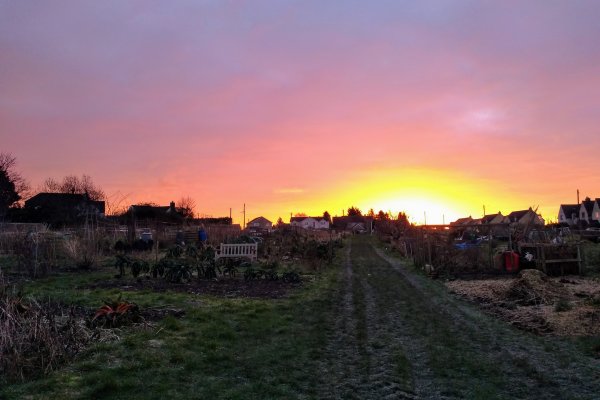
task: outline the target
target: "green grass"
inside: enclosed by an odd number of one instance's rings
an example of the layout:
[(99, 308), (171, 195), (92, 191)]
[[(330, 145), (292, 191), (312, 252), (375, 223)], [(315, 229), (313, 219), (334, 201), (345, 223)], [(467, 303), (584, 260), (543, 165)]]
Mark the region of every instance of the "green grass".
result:
[[(125, 329), (119, 342), (94, 344), (70, 364), (44, 378), (30, 382), (7, 385), (0, 390), (0, 398), (69, 399), (107, 398), (148, 399), (184, 398), (237, 399), (301, 398), (305, 396), (316, 397), (317, 362), (325, 345), (330, 326), (333, 297), (339, 269), (332, 267), (312, 282), (303, 286), (288, 298), (273, 300), (227, 299), (171, 292), (157, 293), (148, 291), (123, 293), (123, 298), (137, 303), (142, 307), (166, 305), (185, 309), (186, 313), (183, 318), (166, 317), (155, 326), (148, 328)], [(115, 271), (106, 269), (97, 272), (62, 274), (32, 283), (25, 287), (26, 293), (38, 297), (48, 297), (68, 303), (92, 307), (99, 306), (103, 298), (114, 298), (120, 293), (117, 289), (97, 290), (85, 289), (86, 284), (113, 276)]]

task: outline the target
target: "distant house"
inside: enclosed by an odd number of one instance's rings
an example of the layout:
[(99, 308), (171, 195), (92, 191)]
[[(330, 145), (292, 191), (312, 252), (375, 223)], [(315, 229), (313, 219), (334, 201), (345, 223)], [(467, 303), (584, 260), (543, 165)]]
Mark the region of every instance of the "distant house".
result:
[(47, 193), (43, 192), (36, 195), (27, 200), (24, 208), (31, 222), (47, 223), (53, 226), (61, 226), (82, 223), (91, 218), (105, 217), (105, 201), (100, 201), (90, 200), (88, 194), (58, 193)]
[(481, 218), (481, 224), (483, 225), (498, 224), (508, 223), (508, 218), (505, 216), (500, 212), (496, 213), (498, 214), (493, 214), (485, 215), (485, 216)]
[(543, 218), (535, 212), (534, 212), (530, 206), (530, 209), (511, 212), (507, 217), (510, 223), (516, 223), (520, 225), (542, 226), (546, 223)]
[(232, 225), (232, 218), (228, 217), (204, 217), (202, 218), (198, 218), (194, 219), (194, 222), (199, 224), (210, 225)]
[(183, 218), (182, 214), (177, 211), (174, 202), (171, 202), (169, 206), (157, 206), (145, 204), (139, 205), (131, 205), (129, 208), (128, 213), (135, 221), (148, 221), (171, 222), (176, 222), (182, 220)]
[(485, 234), (490, 234), (496, 237), (508, 237), (508, 229), (509, 217), (505, 216), (500, 212), (496, 214), (492, 214), (486, 215), (480, 219), (481, 223), (479, 224), (483, 227), (487, 226), (489, 228), (481, 231)]
[(273, 225), (271, 221), (261, 216), (256, 218), (252, 220), (247, 223), (247, 229), (252, 232), (261, 233), (268, 233), (272, 231), (272, 225)]
[(472, 225), (474, 220), (473, 219), (470, 215), (469, 217), (461, 218), (457, 219), (457, 220), (450, 223), (450, 227), (456, 227), (456, 228), (465, 226)]
[(333, 217), (332, 227), (337, 230), (343, 230), (356, 233), (371, 233), (373, 230), (373, 217), (356, 215), (351, 216)]
[(291, 217), (290, 222), (291, 227), (299, 227), (305, 229), (312, 229), (316, 230), (321, 229), (329, 229), (330, 226), (329, 221), (322, 217)]
[(593, 200), (587, 197), (581, 203), (579, 210), (579, 217), (580, 221), (584, 221), (588, 224), (596, 224), (600, 222), (600, 204), (599, 206), (600, 198)]
[(559, 206), (558, 221), (560, 223), (565, 223), (571, 226), (577, 225), (579, 220), (579, 212), (582, 205), (576, 204), (563, 204)]
[(596, 221), (596, 222), (600, 223), (600, 198), (596, 198), (594, 204), (594, 206), (592, 212), (592, 218), (591, 216), (592, 221)]

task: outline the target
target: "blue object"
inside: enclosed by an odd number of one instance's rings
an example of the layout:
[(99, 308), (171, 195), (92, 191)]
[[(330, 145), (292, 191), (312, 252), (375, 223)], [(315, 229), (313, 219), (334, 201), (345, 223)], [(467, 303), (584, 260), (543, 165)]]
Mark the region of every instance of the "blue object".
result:
[(207, 234), (205, 230), (201, 228), (201, 229), (198, 230), (198, 237), (199, 241), (204, 242), (208, 241), (207, 240)]
[(469, 242), (458, 243), (454, 245), (454, 247), (460, 250), (466, 250), (466, 249), (478, 247), (481, 243), (482, 241), (481, 239), (477, 239)]

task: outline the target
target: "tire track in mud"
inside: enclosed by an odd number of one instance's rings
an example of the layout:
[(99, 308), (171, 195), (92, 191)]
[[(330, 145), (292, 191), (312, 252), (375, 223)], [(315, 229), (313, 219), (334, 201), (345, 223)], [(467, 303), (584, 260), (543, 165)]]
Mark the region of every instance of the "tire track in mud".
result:
[(541, 339), (498, 324), (469, 306), (440, 292), (424, 278), (409, 272), (401, 262), (375, 247), (370, 239), (356, 238), (346, 248), (344, 266), (332, 331), (320, 365), (321, 385), (318, 398), (329, 399), (453, 399), (466, 398), (565, 399), (569, 398), (596, 399), (599, 387), (598, 361), (569, 358), (571, 348), (562, 343), (553, 343), (558, 350), (549, 352)]
[(322, 392), (319, 397), (325, 399), (332, 399), (353, 398), (361, 384), (360, 376), (356, 374), (353, 368), (359, 361), (357, 350), (356, 326), (354, 300), (352, 294), (352, 265), (350, 261), (351, 244), (346, 247), (342, 284), (341, 284), (340, 303), (336, 311), (336, 318), (334, 332), (325, 351), (326, 359), (321, 367), (322, 383)]
[[(403, 329), (404, 324), (392, 311), (389, 307), (381, 307), (382, 299), (378, 299), (377, 290), (365, 278), (366, 271), (362, 264), (359, 273), (355, 273), (351, 244), (346, 250), (340, 303), (336, 315), (335, 329), (326, 351), (327, 358), (322, 369), (326, 378), (320, 398), (337, 399), (440, 399), (439, 393), (433, 388), (432, 377), (425, 365), (426, 352), (422, 344), (417, 342), (410, 334)], [(399, 358), (407, 361), (407, 368), (399, 374), (395, 358)]]

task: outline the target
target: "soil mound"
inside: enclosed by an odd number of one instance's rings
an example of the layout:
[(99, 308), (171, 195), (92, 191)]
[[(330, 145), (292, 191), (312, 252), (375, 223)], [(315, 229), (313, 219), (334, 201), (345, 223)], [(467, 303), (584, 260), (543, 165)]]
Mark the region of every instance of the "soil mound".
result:
[(551, 280), (542, 272), (538, 270), (528, 269), (520, 272), (517, 278), (511, 286), (508, 292), (508, 297), (520, 305), (553, 304), (559, 300), (568, 298), (568, 292), (562, 284)]

